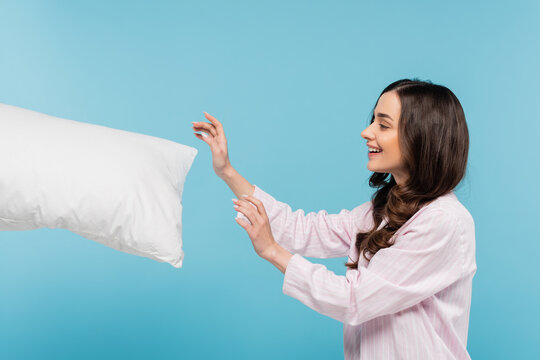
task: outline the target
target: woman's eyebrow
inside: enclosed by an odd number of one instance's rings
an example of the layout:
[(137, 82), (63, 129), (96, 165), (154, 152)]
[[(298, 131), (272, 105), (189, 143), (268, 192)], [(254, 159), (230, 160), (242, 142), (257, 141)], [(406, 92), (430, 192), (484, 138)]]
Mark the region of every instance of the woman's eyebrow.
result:
[(375, 117), (376, 116), (377, 117), (381, 117), (390, 119), (392, 122), (393, 120), (388, 114), (380, 113), (376, 113)]

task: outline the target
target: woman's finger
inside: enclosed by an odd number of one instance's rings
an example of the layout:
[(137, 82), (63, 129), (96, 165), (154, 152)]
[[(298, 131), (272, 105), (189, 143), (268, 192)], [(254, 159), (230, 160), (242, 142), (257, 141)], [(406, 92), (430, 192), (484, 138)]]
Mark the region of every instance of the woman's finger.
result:
[(207, 130), (195, 130), (194, 128), (194, 134), (197, 134), (202, 136), (206, 138), (213, 139), (213, 136), (210, 135)]
[(212, 144), (210, 142), (211, 136), (205, 134), (206, 136), (196, 133), (194, 133), (195, 136), (200, 139), (207, 143), (207, 144), (211, 146)]
[(244, 220), (240, 218), (235, 218), (236, 222), (241, 226), (247, 231), (248, 231), (248, 226), (250, 226), (251, 225)]
[(264, 207), (264, 206), (260, 200), (252, 196), (246, 195), (242, 195), (242, 198), (251, 203), (253, 203), (259, 214), (260, 215), (264, 217), (266, 214)]
[(252, 205), (248, 205), (249, 203), (250, 202), (239, 200), (238, 199), (234, 207), (236, 209), (235, 210), (239, 211), (246, 216), (253, 226), (257, 220), (257, 216), (258, 214), (256, 210)]
[(239, 213), (237, 214), (242, 214), (246, 217), (238, 216), (234, 219), (247, 231), (250, 235), (253, 227), (253, 223), (248, 216), (246, 216), (243, 212), (236, 208), (234, 209)]
[(202, 135), (204, 138), (208, 138), (209, 140), (214, 139), (214, 136), (212, 136), (207, 132), (209, 131), (203, 130), (198, 130), (194, 129), (194, 134), (196, 134), (201, 133), (198, 135)]
[(204, 122), (192, 122), (194, 130), (197, 131), (201, 131), (201, 129), (203, 129), (210, 133), (214, 136), (217, 136), (217, 132), (214, 126), (214, 125)]
[(224, 134), (223, 126), (222, 125), (216, 118), (209, 114), (205, 112), (203, 112), (208, 120), (212, 122), (212, 123), (215, 127), (219, 135)]

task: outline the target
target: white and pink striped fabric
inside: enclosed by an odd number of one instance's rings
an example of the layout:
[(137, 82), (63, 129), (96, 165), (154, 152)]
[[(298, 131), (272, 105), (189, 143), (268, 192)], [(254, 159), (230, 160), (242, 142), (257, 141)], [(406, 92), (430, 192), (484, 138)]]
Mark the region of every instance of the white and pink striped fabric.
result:
[(394, 245), (378, 251), (369, 263), (361, 256), (358, 270), (346, 269), (346, 276), (338, 276), (323, 265), (310, 262), (303, 257), (323, 258), (350, 257), (349, 261), (358, 259), (355, 241), (357, 232), (367, 230), (373, 226), (371, 201), (366, 202), (351, 210), (342, 210), (337, 214), (329, 214), (324, 210), (306, 214), (300, 209), (293, 212), (288, 205), (275, 199), (255, 185), (254, 197), (262, 201), (270, 221), (272, 232), (277, 243), (293, 254), (284, 274), (283, 293), (296, 299), (316, 311), (344, 323), (344, 359), (471, 359), (466, 349), (473, 277), (476, 272), (474, 220), (453, 192), (440, 197), (414, 214), (396, 233)]

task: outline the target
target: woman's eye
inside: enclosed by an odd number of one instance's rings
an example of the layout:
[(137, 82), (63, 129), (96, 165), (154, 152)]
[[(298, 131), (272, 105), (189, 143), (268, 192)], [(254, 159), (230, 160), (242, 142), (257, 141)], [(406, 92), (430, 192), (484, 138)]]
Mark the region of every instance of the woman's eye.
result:
[(381, 124), (379, 124), (381, 128), (385, 129), (388, 128), (388, 127)]

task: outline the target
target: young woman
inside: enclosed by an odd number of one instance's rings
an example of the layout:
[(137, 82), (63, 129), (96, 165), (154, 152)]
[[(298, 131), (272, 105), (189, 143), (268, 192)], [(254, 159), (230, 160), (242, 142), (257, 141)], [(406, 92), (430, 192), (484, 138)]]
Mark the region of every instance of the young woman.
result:
[[(469, 137), (463, 109), (455, 95), (446, 87), (423, 81), (403, 79), (390, 84), (381, 93), (375, 106), (370, 125), (360, 134), (367, 142), (369, 160), (367, 166), (372, 173), (369, 184), (377, 190), (370, 200), (351, 210), (343, 210), (338, 214), (329, 214), (324, 210), (305, 215), (302, 209), (292, 212), (290, 206), (277, 200), (245, 179), (232, 167), (228, 157), (227, 144), (222, 124), (208, 113), (204, 115), (210, 122), (194, 122), (195, 135), (210, 146), (215, 173), (225, 181), (240, 200), (233, 199), (236, 209), (248, 222), (237, 217), (236, 222), (246, 230), (258, 255), (273, 264), (284, 273), (283, 292), (318, 312), (344, 323), (344, 354), (347, 359), (471, 359), (466, 349), (473, 277), (476, 272), (474, 220), (467, 210), (460, 202), (453, 191), (465, 175), (468, 155)], [(345, 276), (338, 276), (322, 265), (309, 262), (304, 257), (327, 258), (347, 256), (349, 260)]]

